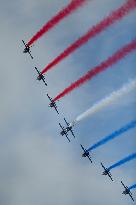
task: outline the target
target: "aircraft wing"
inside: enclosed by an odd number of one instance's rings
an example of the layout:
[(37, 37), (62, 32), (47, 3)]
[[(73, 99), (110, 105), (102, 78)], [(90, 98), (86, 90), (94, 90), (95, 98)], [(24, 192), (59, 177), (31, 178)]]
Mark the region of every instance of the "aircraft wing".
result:
[(102, 166), (105, 171), (106, 169), (102, 163), (101, 162), (101, 166)]
[(70, 142), (70, 139), (68, 137), (67, 132), (65, 135), (69, 142)]
[(47, 94), (47, 96), (52, 103), (52, 98)]
[(26, 45), (23, 39), (22, 41), (26, 48)]
[(59, 124), (62, 130), (64, 130), (64, 129), (60, 123)]
[(69, 125), (69, 124), (64, 117), (64, 120), (67, 125), (68, 127)]
[(41, 74), (37, 68), (36, 66), (35, 69), (37, 72), (39, 76)]
[(31, 58), (32, 60), (33, 58), (33, 56), (32, 56), (30, 51), (28, 52)]
[(113, 181), (112, 177), (110, 173), (108, 173), (109, 178)]
[(91, 160), (90, 156), (87, 156), (91, 163), (92, 163), (92, 158)]
[(70, 130), (74, 138), (75, 138), (75, 136), (73, 130)]
[(121, 180), (121, 183), (126, 190), (127, 188)]
[(129, 195), (134, 202), (134, 199), (131, 192), (129, 192)]
[(86, 151), (82, 144), (80, 144), (81, 147), (84, 152), (86, 152)]
[(57, 111), (57, 106), (55, 105), (54, 107), (57, 113), (59, 114), (58, 109)]
[(43, 75), (42, 80), (47, 87), (47, 82), (46, 84), (45, 79)]

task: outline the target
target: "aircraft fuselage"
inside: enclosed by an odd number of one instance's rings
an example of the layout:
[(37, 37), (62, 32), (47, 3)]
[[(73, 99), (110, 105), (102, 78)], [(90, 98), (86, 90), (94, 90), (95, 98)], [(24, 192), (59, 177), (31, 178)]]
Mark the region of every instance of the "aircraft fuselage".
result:
[(67, 132), (72, 130), (72, 126), (67, 126), (69, 127), (65, 127), (67, 128), (65, 129)]
[(30, 47), (28, 46), (27, 45), (23, 52), (24, 53), (28, 53), (30, 51)]
[(37, 81), (38, 79), (39, 81), (42, 79), (42, 75), (40, 75), (37, 77)]
[(61, 131), (61, 133), (62, 137), (64, 135), (68, 133), (66, 132), (68, 131), (65, 130)]
[(82, 155), (82, 157), (86, 157), (89, 156), (89, 152), (87, 151), (85, 151)]
[(52, 101), (49, 105), (50, 107), (54, 107), (55, 105), (54, 101), (53, 103)]
[(109, 173), (108, 169), (107, 171), (106, 169), (103, 173), (103, 175), (108, 175)]
[(123, 190), (123, 194), (127, 195), (128, 194), (131, 192), (127, 189), (124, 191)]

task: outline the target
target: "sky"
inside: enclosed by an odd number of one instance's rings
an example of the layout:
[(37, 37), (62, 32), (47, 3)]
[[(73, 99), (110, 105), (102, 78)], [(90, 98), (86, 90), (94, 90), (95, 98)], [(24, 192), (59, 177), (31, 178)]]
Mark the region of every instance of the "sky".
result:
[[(121, 180), (129, 186), (136, 182), (135, 170), (136, 166), (136, 159), (112, 171), (114, 182), (111, 182), (108, 178), (101, 175), (102, 171), (100, 164), (102, 161), (106, 167), (132, 153), (135, 152), (136, 143), (135, 136), (136, 128), (127, 132), (120, 137), (95, 150), (92, 154), (93, 165), (88, 160), (81, 157), (82, 152), (79, 145), (82, 144), (87, 148), (103, 137), (108, 135), (136, 118), (135, 106), (136, 102), (136, 92), (134, 91), (126, 95), (110, 106), (105, 108), (93, 116), (81, 122), (74, 127), (75, 139), (70, 135), (71, 143), (68, 143), (66, 139), (59, 135), (60, 129), (58, 123), (63, 123), (64, 116), (70, 123), (80, 114), (89, 108), (95, 103), (115, 90), (119, 89), (122, 85), (132, 79), (136, 76), (136, 68), (135, 51), (126, 57), (110, 69), (102, 73), (81, 87), (65, 97), (58, 102), (59, 116), (53, 110), (48, 107), (47, 93), (53, 97), (89, 70), (136, 37), (136, 10), (135, 10), (119, 22), (110, 27), (76, 51), (53, 69), (48, 72), (45, 76), (49, 87), (45, 87), (41, 82), (36, 82), (36, 73), (34, 69), (35, 65), (40, 71), (52, 60), (70, 44), (112, 11), (123, 4), (126, 0), (91, 0), (84, 6), (68, 17), (35, 43), (32, 49), (33, 61), (29, 56), (22, 53), (24, 48), (21, 39), (27, 41), (54, 15), (70, 1), (66, 0), (20, 0), (6, 1), (0, 0), (0, 15), (0, 48), (1, 57), (0, 64), (0, 91), (1, 97), (0, 118), (0, 205), (46, 205), (70, 205), (79, 205), (83, 204), (88, 205), (101, 205), (105, 204), (116, 205), (131, 205), (132, 203), (129, 197), (122, 196), (122, 187), (120, 183)], [(134, 198), (136, 198), (135, 189), (134, 191)]]

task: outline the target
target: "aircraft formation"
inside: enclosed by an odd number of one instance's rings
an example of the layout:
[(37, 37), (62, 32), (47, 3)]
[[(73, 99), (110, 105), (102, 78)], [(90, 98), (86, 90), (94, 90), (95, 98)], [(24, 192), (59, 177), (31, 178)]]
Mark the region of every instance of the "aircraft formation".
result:
[[(136, 88), (136, 80), (135, 78), (132, 82), (127, 84), (120, 89), (113, 93), (109, 96), (103, 99), (99, 102), (97, 103), (88, 110), (83, 113), (77, 117), (74, 121), (70, 123), (64, 117), (64, 120), (65, 126), (59, 123), (60, 129), (60, 135), (66, 137), (69, 143), (72, 140), (68, 137), (70, 132), (74, 139), (76, 137), (74, 133), (73, 128), (77, 122), (88, 116), (93, 114), (95, 112), (108, 105), (119, 97)], [(88, 158), (88, 159), (92, 164), (93, 162), (91, 155), (91, 151), (97, 147), (107, 142), (108, 141), (120, 136), (122, 134), (132, 128), (136, 127), (136, 121), (133, 121), (116, 131), (110, 135), (104, 138), (89, 148), (87, 149), (81, 144), (80, 143), (81, 150), (84, 152), (80, 155), (84, 158)], [(114, 181), (111, 173), (111, 169), (122, 165), (127, 162), (136, 158), (136, 153), (134, 153), (120, 160), (109, 167), (105, 167), (105, 166), (101, 161), (101, 166), (103, 170), (102, 175), (107, 176), (109, 177), (111, 181)], [(133, 41), (124, 48), (115, 53), (116, 54), (111, 57), (110, 55), (110, 61), (112, 58), (112, 62), (108, 65), (110, 66), (115, 63), (117, 63), (117, 59), (119, 60), (129, 53), (136, 49), (136, 39), (133, 40)], [(27, 44), (23, 39), (22, 42), (25, 47), (23, 51), (23, 53), (28, 53), (32, 60), (34, 58), (31, 53), (31, 48), (33, 43), (37, 40), (51, 28), (47, 28), (49, 23), (47, 23)], [(120, 12), (125, 8), (124, 16), (126, 15), (131, 11), (133, 11), (136, 7), (136, 1), (134, 0), (128, 0), (127, 3), (127, 7), (126, 4), (125, 4), (117, 10), (116, 9), (115, 13)], [(75, 10), (81, 5), (85, 4), (88, 0), (74, 0), (67, 6), (73, 11), (69, 10), (69, 14)], [(49, 101), (49, 107), (54, 109), (58, 115), (59, 113), (56, 101), (61, 98), (59, 95), (55, 98), (49, 97), (51, 96), (47, 93), (47, 97)], [(121, 180), (121, 185), (123, 186), (124, 190), (121, 194), (128, 195), (134, 202), (134, 199), (131, 190), (135, 188), (135, 184), (131, 186), (126, 186)], [(42, 81), (45, 86), (48, 86), (44, 75), (45, 73), (45, 69), (47, 73), (47, 66), (43, 71), (39, 71), (36, 66), (35, 69), (36, 73), (37, 71), (37, 79), (38, 81)], [(114, 20), (120, 20), (120, 18), (114, 14), (114, 11), (112, 14), (112, 22), (107, 25), (107, 24), (102, 28), (103, 30), (112, 24)], [(58, 18), (60, 14), (59, 12), (58, 14), (49, 21), (54, 22), (54, 27), (58, 22), (57, 18)], [(65, 18), (68, 14), (67, 7), (62, 10), (63, 16), (61, 20)], [(85, 35), (86, 36), (82, 37), (78, 40), (79, 42), (78, 46), (74, 47), (73, 51), (78, 48), (83, 44), (83, 41), (81, 44), (80, 40), (85, 37), (87, 36)], [(69, 48), (59, 55), (63, 59), (62, 57), (65, 52), (69, 50)], [(84, 43), (85, 43), (89, 40), (88, 39), (84, 39)], [(91, 38), (91, 33), (89, 33), (89, 37), (87, 38)], [(97, 26), (96, 24), (93, 29), (94, 29), (94, 31)], [(100, 69), (104, 71), (105, 67)], [(61, 96), (63, 97), (66, 93), (66, 92)], [(99, 72), (94, 74), (97, 74), (101, 71), (97, 71)], [(110, 18), (108, 15), (107, 19)], [(99, 33), (96, 32), (95, 35)], [(70, 45), (74, 46), (75, 44)], [(55, 20), (56, 18), (56, 22), (55, 24)], [(77, 46), (77, 42), (76, 40), (76, 44)], [(64, 55), (65, 59), (66, 55)], [(76, 8), (75, 6), (76, 3)], [(64, 11), (66, 10), (67, 12)]]

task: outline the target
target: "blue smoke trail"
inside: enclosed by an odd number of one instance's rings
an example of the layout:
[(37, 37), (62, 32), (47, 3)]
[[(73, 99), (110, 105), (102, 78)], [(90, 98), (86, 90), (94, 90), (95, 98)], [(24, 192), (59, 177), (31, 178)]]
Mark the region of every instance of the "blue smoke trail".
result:
[(133, 185), (127, 188), (130, 189), (128, 190), (135, 189), (136, 188), (136, 184)]
[(96, 143), (89, 148), (88, 149), (87, 151), (93, 151), (91, 150), (95, 149), (100, 146), (113, 139), (119, 136), (130, 129), (134, 128), (136, 125), (136, 120), (135, 120), (133, 121), (132, 121), (118, 130), (115, 131), (111, 134), (105, 137), (101, 140)]
[(134, 159), (135, 157), (136, 159), (136, 153), (134, 153), (122, 159), (109, 167), (108, 170), (110, 170), (119, 166), (125, 163)]

